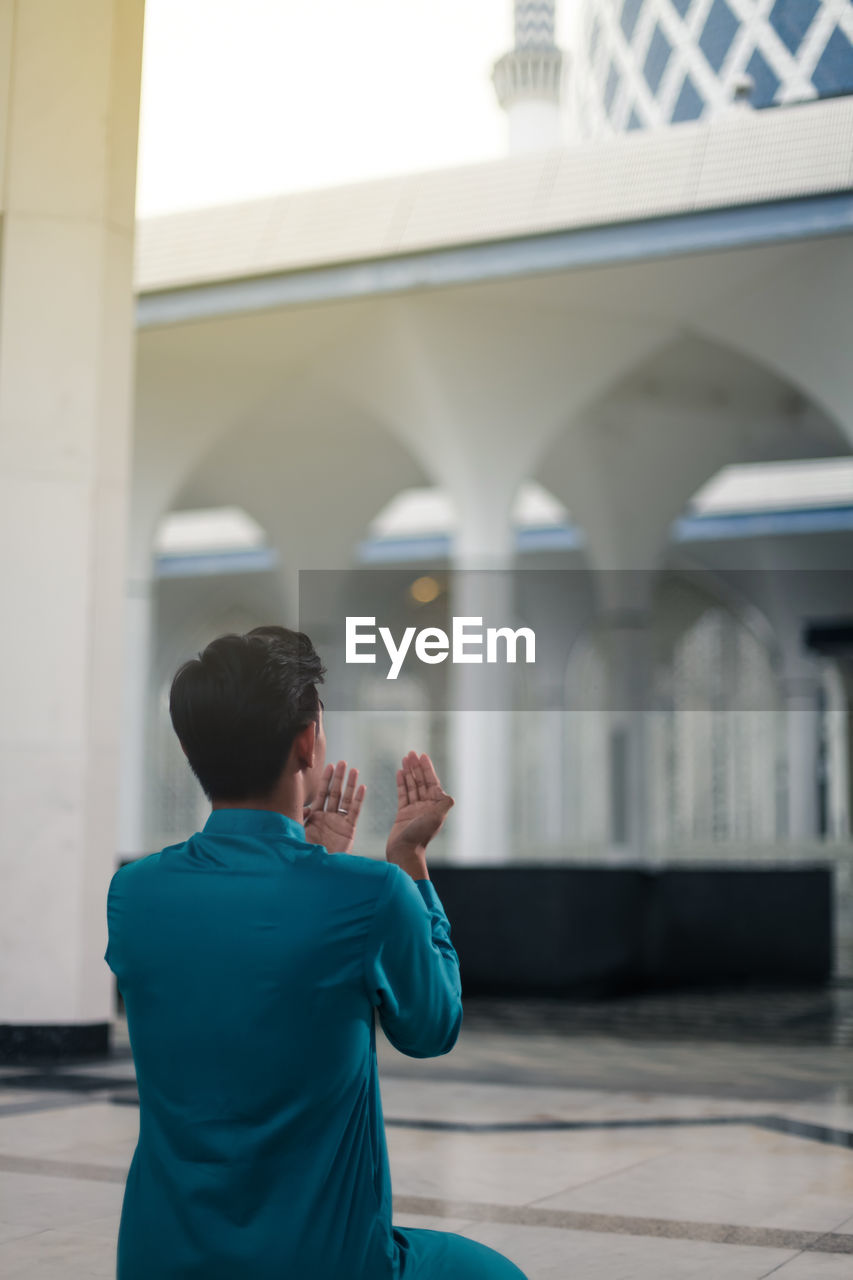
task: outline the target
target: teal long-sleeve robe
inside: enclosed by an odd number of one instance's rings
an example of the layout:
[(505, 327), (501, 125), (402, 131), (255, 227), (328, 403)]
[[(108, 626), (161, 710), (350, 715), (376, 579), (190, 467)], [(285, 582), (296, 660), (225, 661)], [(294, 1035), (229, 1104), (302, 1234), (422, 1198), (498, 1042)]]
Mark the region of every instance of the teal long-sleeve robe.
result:
[(396, 1280), (405, 1266), (391, 1220), (391, 1190), (377, 1073), (374, 1010), (389, 1040), (405, 1054), (423, 1058), (447, 1052), (456, 1041), (462, 1018), (459, 970), (447, 920), (431, 881), (415, 881), (395, 866), (310, 845), (300, 824), (275, 812), (220, 808), (190, 840), (125, 866), (112, 878), (108, 898), (109, 941), (106, 955), (124, 999), (140, 1097), (140, 1132), (126, 1184), (118, 1241), (118, 1280)]

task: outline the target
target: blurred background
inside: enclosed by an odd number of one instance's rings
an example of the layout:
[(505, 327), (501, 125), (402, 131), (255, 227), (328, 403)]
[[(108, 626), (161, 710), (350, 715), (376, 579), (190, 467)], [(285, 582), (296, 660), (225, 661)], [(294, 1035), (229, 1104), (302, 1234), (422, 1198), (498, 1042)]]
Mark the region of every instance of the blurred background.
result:
[[(142, 4), (86, 4), (74, 24), (52, 4), (5, 6), (2, 322), (0, 413), (8, 657), (5, 665), (2, 799), (6, 1037), (105, 1045), (113, 1001), (99, 950), (106, 882), (117, 864), (187, 838), (208, 812), (169, 725), (167, 691), (176, 667), (216, 635), (270, 622), (298, 626), (300, 569), (374, 570), (375, 608), (396, 624), (433, 625), (472, 610), (463, 570), (513, 570), (505, 608), (543, 638), (521, 707), (461, 710), (461, 696), (437, 709), (409, 669), (390, 698), (366, 681), (361, 705), (328, 715), (329, 752), (358, 765), (368, 786), (359, 851), (381, 858), (395, 803), (394, 768), (410, 745), (430, 752), (458, 806), (433, 858), (472, 992), (619, 993), (692, 984), (853, 982), (853, 719), (853, 361), (853, 9), (847, 0), (368, 0), (307, 5), (285, 0), (149, 0)], [(336, 638), (313, 636), (331, 664)], [(20, 904), (40, 904), (38, 927)]]

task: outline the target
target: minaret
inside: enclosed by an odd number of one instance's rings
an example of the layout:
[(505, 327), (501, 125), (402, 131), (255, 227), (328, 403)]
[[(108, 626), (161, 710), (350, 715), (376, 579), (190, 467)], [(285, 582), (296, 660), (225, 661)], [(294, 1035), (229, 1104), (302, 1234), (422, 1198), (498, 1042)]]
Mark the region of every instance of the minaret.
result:
[(515, 22), (515, 48), (495, 63), (492, 75), (498, 99), (508, 116), (510, 149), (513, 153), (551, 148), (561, 145), (560, 101), (563, 75), (563, 54), (555, 43), (555, 18), (556, 0), (514, 0)]

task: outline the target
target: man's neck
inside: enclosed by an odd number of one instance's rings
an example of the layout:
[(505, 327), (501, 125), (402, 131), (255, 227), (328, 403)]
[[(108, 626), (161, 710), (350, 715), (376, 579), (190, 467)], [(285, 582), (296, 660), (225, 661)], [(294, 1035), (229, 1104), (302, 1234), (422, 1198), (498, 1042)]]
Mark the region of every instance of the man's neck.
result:
[(303, 822), (303, 806), (300, 797), (294, 793), (294, 789), (288, 789), (291, 793), (286, 795), (276, 792), (264, 797), (258, 797), (236, 800), (218, 799), (211, 802), (212, 812), (221, 809), (246, 809), (266, 811), (278, 813), (300, 824)]

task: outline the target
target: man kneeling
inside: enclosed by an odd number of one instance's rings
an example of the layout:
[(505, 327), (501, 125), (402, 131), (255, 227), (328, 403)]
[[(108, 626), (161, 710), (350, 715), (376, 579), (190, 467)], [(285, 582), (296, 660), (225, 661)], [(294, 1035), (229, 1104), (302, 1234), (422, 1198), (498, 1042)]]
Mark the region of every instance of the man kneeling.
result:
[(203, 830), (185, 841), (127, 865), (113, 876), (108, 895), (109, 942), (106, 955), (124, 999), (140, 1099), (140, 1131), (126, 1183), (118, 1242), (118, 1280), (525, 1280), (521, 1272), (500, 1254), (457, 1234), (392, 1227), (390, 1180), (377, 1074), (374, 1009), (391, 1044), (410, 1057), (437, 1056), (453, 1048), (462, 1020), (459, 968), (444, 911), (427, 873), (426, 850), (452, 806), (427, 755), (407, 754), (397, 774), (398, 808), (383, 863), (350, 854), (365, 789), (343, 761), (326, 767), (322, 704), (316, 691), (324, 669), (307, 636), (278, 627), (261, 627), (243, 636), (221, 636), (175, 674), (170, 697), (171, 720), (192, 768), (213, 806)]

